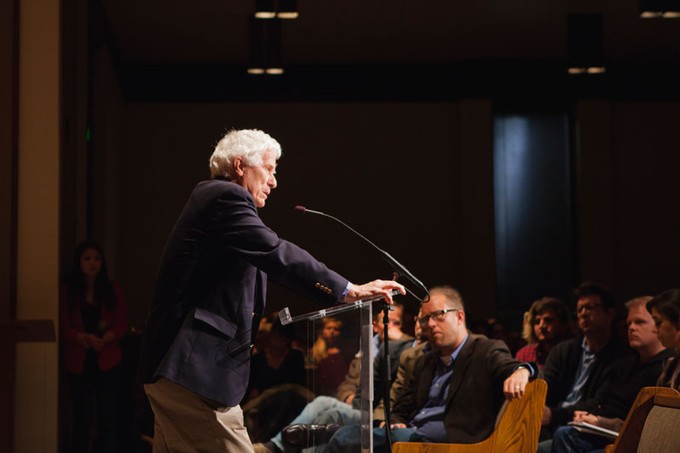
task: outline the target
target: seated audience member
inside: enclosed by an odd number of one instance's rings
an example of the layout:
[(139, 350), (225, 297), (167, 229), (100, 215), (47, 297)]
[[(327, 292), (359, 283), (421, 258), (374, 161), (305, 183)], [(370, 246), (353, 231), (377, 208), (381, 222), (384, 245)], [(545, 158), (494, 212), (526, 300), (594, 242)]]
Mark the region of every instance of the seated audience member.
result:
[[(394, 407), (396, 401), (400, 399), (404, 392), (406, 383), (413, 375), (413, 371), (415, 360), (426, 352), (430, 350), (425, 331), (417, 320), (421, 315), (420, 311), (415, 318), (416, 322), (414, 326), (415, 332), (415, 339), (411, 347), (402, 351), (399, 357), (396, 375), (390, 388), (390, 408)], [(385, 421), (384, 404), (384, 400), (380, 398), (380, 402), (374, 411), (373, 417), (374, 421)]]
[(282, 427), (288, 425), (316, 396), (306, 387), (295, 384), (282, 384), (266, 390), (257, 397), (248, 401), (243, 407), (244, 424), (247, 429), (251, 443), (266, 442), (280, 431)]
[(309, 361), (313, 366), (317, 366), (321, 361), (330, 355), (336, 354), (340, 352), (339, 345), (339, 339), (341, 334), (342, 322), (340, 319), (332, 317), (325, 317), (321, 319), (321, 325), (320, 330), (312, 347), (309, 352)]
[(671, 289), (660, 294), (647, 303), (647, 308), (650, 312), (654, 320), (658, 337), (665, 347), (673, 349), (675, 353), (674, 357), (670, 358), (665, 365), (657, 385), (670, 387), (680, 391), (680, 289)]
[(339, 386), (335, 399), (352, 406), (354, 400), (357, 395), (357, 391), (360, 385), (361, 373), (361, 352), (358, 352), (350, 363), (349, 369), (345, 377)]
[(513, 355), (522, 347), (527, 344), (526, 343), (520, 332), (507, 329), (505, 324), (499, 319), (494, 317), (489, 317), (491, 318), (468, 320), (467, 322), (469, 332), (474, 334), (483, 335), (490, 339), (494, 339), (503, 341), (509, 349)]
[[(377, 316), (376, 329), (380, 342), (378, 352), (374, 359), (373, 365), (374, 371), (374, 393), (373, 395), (374, 407), (381, 401), (385, 394), (387, 383), (387, 392), (396, 378), (397, 366), (401, 354), (415, 345), (415, 338), (401, 331), (404, 319), (403, 305), (394, 304), (394, 309), (389, 312), (388, 319), (388, 330), (389, 340), (387, 343), (387, 347), (389, 355), (389, 376), (386, 374), (387, 366), (385, 354), (384, 327), (383, 321), (384, 317), (382, 312)], [(389, 378), (389, 383), (384, 382)]]
[(335, 396), (339, 385), (342, 381), (348, 370), (352, 355), (343, 350), (341, 333), (342, 325), (342, 321), (336, 318), (330, 317), (326, 317), (321, 320), (322, 328), (311, 350), (311, 359), (313, 371), (313, 385), (311, 390), (318, 395)]
[[(401, 330), (404, 317), (403, 305), (395, 303), (388, 316), (389, 322), (388, 332), (389, 338), (388, 346), (390, 369), (390, 380), (389, 389), (392, 396), (392, 386), (399, 382), (399, 370), (393, 365), (399, 362), (402, 354), (424, 342), (425, 338), (419, 325), (415, 326), (415, 339)], [(386, 373), (385, 345), (384, 336), (383, 314), (381, 311), (374, 322), (374, 332), (377, 332), (375, 336), (379, 341), (379, 346), (375, 352), (373, 365), (374, 375), (374, 392), (373, 396), (374, 406), (374, 420), (383, 420), (385, 384), (384, 377)], [(353, 361), (354, 367), (354, 373), (350, 372), (338, 390), (338, 399), (352, 405), (356, 410), (360, 407), (355, 398), (360, 392), (360, 380), (361, 358), (360, 352)], [(343, 385), (345, 390), (352, 390), (351, 396), (347, 397), (347, 392), (343, 392)]]
[[(404, 441), (473, 443), (486, 439), (493, 430), (496, 417), (504, 398), (521, 398), (530, 377), (535, 376), (535, 364), (521, 363), (515, 360), (503, 342), (468, 333), (462, 298), (456, 290), (450, 287), (435, 287), (430, 292), (430, 302), (421, 304), (421, 314), (419, 321), (426, 334), (433, 349), (417, 358), (413, 367), (413, 374), (404, 387), (404, 393), (396, 400), (391, 417), (391, 438), (393, 442)], [(341, 427), (331, 438), (329, 445), (332, 452), (355, 451), (359, 449), (360, 440), (359, 425)], [(385, 429), (377, 428), (373, 431), (374, 451), (386, 451)]]
[[(672, 356), (672, 350), (665, 348), (656, 335), (654, 321), (646, 308), (646, 304), (652, 297), (640, 297), (629, 301), (626, 305), (627, 309), (628, 343), (636, 353), (614, 362), (615, 376), (610, 387), (602, 387), (595, 396), (595, 409), (588, 411), (578, 410), (580, 402), (575, 404), (573, 422), (584, 422), (614, 431), (619, 431), (639, 391), (644, 387), (654, 386), (661, 372), (664, 361)], [(587, 452), (601, 449), (611, 442), (610, 438), (600, 435), (585, 433), (572, 426), (562, 426), (555, 431), (553, 439), (540, 444), (539, 451), (548, 451), (548, 443), (552, 443), (552, 453)]]
[[(303, 433), (302, 437), (309, 440), (302, 445), (292, 445), (288, 447), (311, 447), (314, 439), (323, 444), (339, 425), (356, 423), (360, 421), (359, 401), (357, 397), (360, 385), (361, 357), (360, 352), (352, 361), (348, 372), (344, 380), (338, 388), (337, 398), (325, 396), (319, 396), (306, 406), (303, 410), (291, 423), (289, 428)], [(395, 304), (389, 312), (388, 318), (389, 353), (391, 361), (396, 361), (401, 353), (414, 345), (414, 338), (401, 331), (403, 316), (403, 305)], [(380, 341), (379, 355), (375, 357), (374, 370), (375, 380), (374, 389), (382, 382), (384, 370), (382, 366), (384, 359), (384, 327), (382, 322), (384, 315), (381, 310), (375, 318), (373, 324), (374, 330)], [(282, 433), (278, 434), (265, 444), (254, 443), (255, 452), (286, 451)], [(395, 378), (397, 370), (393, 368), (391, 380)], [(326, 446), (318, 446), (317, 451), (323, 451)], [(374, 390), (374, 398), (378, 399), (378, 392)]]
[(512, 331), (508, 330), (503, 322), (496, 318), (490, 318), (487, 320), (489, 327), (489, 338), (503, 341), (509, 349), (513, 355), (525, 344), (520, 332)]
[(270, 315), (263, 315), (260, 319), (258, 329), (258, 333), (254, 342), (252, 346), (252, 354), (253, 356), (261, 352), (264, 348), (269, 334), (273, 325), (272, 320), (278, 318), (274, 318)]
[[(388, 316), (389, 354), (391, 363), (396, 363), (401, 353), (406, 349), (413, 346), (414, 338), (402, 331), (404, 309), (403, 304), (395, 303), (390, 311)], [(338, 388), (337, 399), (351, 405), (360, 386), (361, 352), (360, 350), (351, 362), (349, 371)], [(375, 343), (371, 353), (374, 358), (375, 387), (381, 379), (382, 381), (384, 361), (384, 315), (381, 310), (374, 314), (373, 325), (374, 339)], [(396, 376), (396, 370), (392, 370), (390, 378), (392, 381)], [(374, 394), (376, 402), (382, 396)]]
[(524, 336), (528, 343), (517, 352), (516, 359), (523, 362), (535, 362), (542, 369), (548, 355), (554, 346), (569, 337), (569, 313), (566, 304), (557, 298), (545, 297), (534, 302), (528, 312), (528, 325)]
[(632, 352), (612, 334), (613, 322), (616, 316), (616, 305), (614, 296), (602, 285), (586, 281), (575, 291), (576, 307), (580, 335), (575, 338), (564, 341), (556, 345), (547, 357), (543, 370), (543, 375), (548, 384), (548, 391), (544, 410), (543, 425), (551, 428), (550, 432), (556, 427), (566, 424), (573, 419), (575, 403), (588, 402), (579, 406), (579, 410), (588, 411), (595, 409), (595, 394), (604, 386), (610, 385), (614, 372), (612, 364), (618, 359)]
[(293, 325), (282, 326), (279, 320), (274, 320), (261, 351), (253, 355), (251, 362), (251, 369), (249, 385), (244, 402), (258, 396), (265, 390), (283, 384), (294, 384), (305, 386), (306, 382), (305, 358), (302, 352), (291, 348), (291, 344), (294, 333)]

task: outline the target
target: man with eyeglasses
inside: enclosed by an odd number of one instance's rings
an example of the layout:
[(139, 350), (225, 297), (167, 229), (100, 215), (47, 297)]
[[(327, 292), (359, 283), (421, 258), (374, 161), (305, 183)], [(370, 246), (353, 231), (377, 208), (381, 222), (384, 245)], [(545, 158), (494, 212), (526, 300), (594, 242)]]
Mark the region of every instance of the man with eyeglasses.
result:
[[(391, 438), (393, 442), (407, 441), (424, 442), (476, 443), (486, 438), (492, 433), (497, 413), (505, 399), (521, 398), (530, 379), (536, 376), (537, 368), (535, 364), (522, 363), (514, 359), (504, 342), (468, 333), (463, 301), (459, 293), (451, 287), (441, 286), (430, 289), (430, 301), (421, 305), (421, 314), (418, 320), (428, 338), (432, 350), (417, 358), (413, 368), (413, 377), (407, 382), (403, 393), (394, 405), (391, 420)], [(356, 451), (360, 442), (358, 426), (341, 428), (330, 440), (330, 452)], [(385, 430), (378, 428), (374, 430), (374, 452), (386, 451)]]
[(594, 409), (597, 403), (595, 397), (597, 390), (610, 385), (615, 371), (612, 365), (616, 360), (633, 352), (614, 335), (613, 324), (617, 314), (615, 298), (611, 292), (601, 284), (590, 282), (584, 282), (575, 290), (576, 310), (580, 335), (573, 339), (567, 340), (555, 346), (548, 356), (543, 369), (544, 377), (548, 384), (548, 391), (542, 424), (548, 428), (543, 430), (543, 438), (549, 438), (553, 428), (563, 425), (572, 420), (577, 402), (580, 410), (587, 411)]

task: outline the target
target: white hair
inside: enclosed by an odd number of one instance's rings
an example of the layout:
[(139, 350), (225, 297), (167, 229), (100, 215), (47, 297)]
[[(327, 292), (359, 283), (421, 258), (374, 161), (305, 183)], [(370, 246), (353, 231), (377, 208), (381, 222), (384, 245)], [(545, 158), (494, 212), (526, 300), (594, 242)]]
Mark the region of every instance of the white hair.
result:
[(280, 144), (268, 134), (260, 130), (253, 129), (251, 130), (245, 129), (243, 130), (232, 130), (226, 133), (217, 144), (209, 162), (211, 177), (214, 178), (220, 176), (233, 179), (233, 162), (236, 157), (242, 157), (246, 164), (255, 166), (262, 165), (263, 154), (269, 151), (274, 152), (276, 161), (280, 158), (282, 153)]

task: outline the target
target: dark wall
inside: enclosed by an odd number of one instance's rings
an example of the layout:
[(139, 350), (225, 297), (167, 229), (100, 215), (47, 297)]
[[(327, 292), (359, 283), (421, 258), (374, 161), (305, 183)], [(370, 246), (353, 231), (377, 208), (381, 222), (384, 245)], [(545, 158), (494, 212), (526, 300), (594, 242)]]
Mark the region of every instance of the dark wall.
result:
[[(227, 128), (261, 128), (280, 140), (284, 153), (278, 169), (279, 186), (261, 213), (264, 220), (282, 236), (301, 245), (353, 281), (360, 282), (377, 277), (390, 278), (391, 270), (379, 257), (359, 240), (329, 221), (296, 213), (292, 208), (298, 204), (326, 211), (343, 219), (399, 259), (428, 285), (446, 283), (461, 287), (462, 238), (460, 224), (460, 105), (453, 103), (436, 104), (186, 104), (126, 105), (123, 148), (117, 151), (119, 180), (108, 189), (118, 192), (118, 215), (107, 220), (109, 227), (119, 230), (119, 243), (115, 251), (116, 271), (126, 291), (134, 320), (139, 322), (141, 307), (148, 304), (157, 263), (166, 237), (194, 184), (207, 176), (207, 162), (215, 143)], [(269, 307), (300, 304), (298, 297), (272, 288)], [(491, 311), (490, 301), (485, 299), (486, 308), (477, 306), (472, 299), (471, 312)]]
[(580, 104), (577, 117), (578, 143), (578, 166), (577, 171), (578, 197), (580, 273), (582, 279), (601, 280), (611, 285), (623, 300), (642, 294), (655, 294), (665, 289), (679, 286), (680, 264), (677, 258), (680, 251), (680, 201), (676, 174), (680, 164), (677, 140), (677, 126), (680, 122), (680, 105), (676, 103), (658, 103), (589, 101)]
[(680, 286), (680, 186), (677, 181), (680, 167), (680, 146), (678, 142), (678, 130), (680, 123), (680, 105), (656, 103), (622, 103), (612, 106), (613, 146), (613, 159), (615, 198), (612, 208), (615, 214), (615, 226), (614, 233), (617, 243), (614, 259), (617, 278), (613, 283), (625, 297), (643, 293), (657, 293), (665, 289)]
[[(279, 166), (279, 187), (261, 212), (263, 219), (282, 236), (306, 248), (353, 281), (390, 277), (391, 269), (361, 241), (328, 220), (298, 214), (291, 209), (298, 204), (339, 216), (392, 254), (430, 286), (445, 283), (458, 287), (466, 298), (470, 318), (496, 315), (493, 194), (493, 120), (491, 100), (436, 103), (166, 103), (144, 104), (122, 101), (109, 65), (101, 65), (110, 79), (99, 88), (98, 103), (107, 114), (98, 113), (95, 139), (94, 223), (113, 264), (111, 269), (127, 295), (132, 325), (141, 325), (150, 300), (154, 276), (164, 241), (194, 184), (207, 176), (207, 161), (217, 140), (229, 128), (261, 128), (279, 139), (285, 152)], [(574, 168), (577, 280), (596, 279), (609, 284), (624, 298), (677, 286), (680, 212), (674, 173), (680, 162), (673, 128), (680, 123), (680, 104), (608, 101), (580, 101), (574, 111)], [(291, 306), (295, 314), (315, 307), (283, 290), (271, 288), (269, 309)]]

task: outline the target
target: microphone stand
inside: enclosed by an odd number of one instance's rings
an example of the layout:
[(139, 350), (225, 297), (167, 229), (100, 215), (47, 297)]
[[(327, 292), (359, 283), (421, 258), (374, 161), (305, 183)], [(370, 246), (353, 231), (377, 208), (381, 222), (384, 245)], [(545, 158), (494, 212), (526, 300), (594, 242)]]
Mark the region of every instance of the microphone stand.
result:
[(390, 306), (386, 303), (383, 306), (383, 328), (384, 360), (384, 377), (383, 398), (385, 422), (385, 429), (386, 451), (390, 452), (392, 451), (391, 428), (391, 403), (390, 399), (391, 377), (391, 371), (389, 349), (389, 338), (388, 331)]
[[(299, 321), (312, 321), (343, 312), (354, 310), (360, 310), (366, 307), (373, 306), (377, 309), (378, 300), (383, 299), (383, 296), (374, 296), (351, 303), (347, 303), (292, 317), (288, 306), (278, 312), (282, 326)], [(375, 381), (375, 373), (371, 376), (372, 362), (371, 346), (369, 346), (371, 335), (364, 336), (364, 326), (362, 323), (362, 339), (364, 343), (363, 349), (367, 360), (362, 365), (362, 382), (368, 382), (369, 390), (366, 394), (362, 394), (362, 400), (367, 399), (367, 406), (362, 405), (362, 414), (364, 410), (370, 411), (368, 421), (364, 423), (363, 414), (361, 424), (365, 423), (369, 430), (367, 434), (370, 440), (373, 425), (367, 423), (372, 419), (370, 414), (373, 410), (372, 387)], [(384, 340), (389, 338), (388, 328), (389, 320), (389, 311), (394, 308), (390, 305), (384, 302), (381, 309), (383, 313), (384, 335), (383, 340), (385, 351), (385, 363), (384, 368), (386, 376), (384, 391), (388, 395), (383, 397), (385, 408), (388, 445), (392, 448), (389, 429), (390, 402), (389, 397), (390, 377), (391, 371), (389, 363), (389, 344)], [(399, 290), (391, 290), (391, 296), (399, 295)], [(362, 427), (362, 449), (364, 436)], [(366, 328), (370, 329), (370, 324), (366, 324)], [(370, 322), (370, 317), (367, 322)]]
[[(394, 268), (393, 281), (402, 275), (415, 285), (420, 287), (425, 292), (425, 297), (421, 299), (406, 287), (407, 292), (414, 297), (424, 302), (428, 302), (430, 297), (427, 287), (401, 264), (387, 252), (379, 247), (367, 238), (341, 220), (324, 212), (308, 209), (302, 206), (295, 206), (295, 210), (302, 213), (310, 213), (328, 218), (340, 224), (358, 236), (370, 245), (382, 255), (384, 260)], [(385, 303), (383, 307), (383, 330), (384, 360), (384, 383), (383, 400), (385, 419), (385, 431), (387, 451), (391, 451), (392, 442), (391, 439), (391, 410), (390, 405), (391, 369), (389, 351), (389, 339), (388, 330), (389, 318), (388, 314), (390, 310), (389, 304)]]

